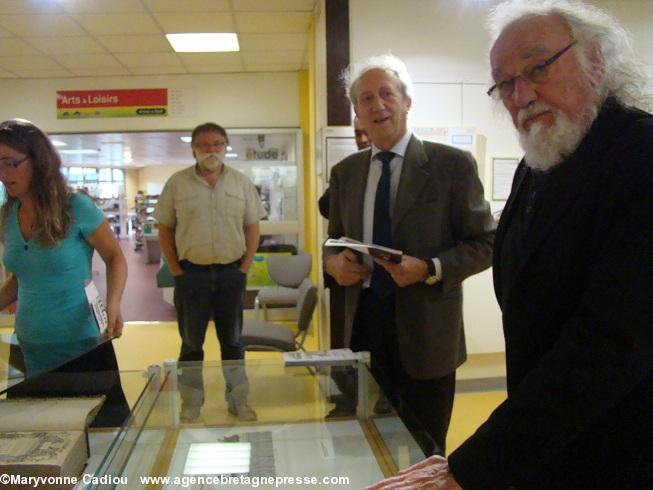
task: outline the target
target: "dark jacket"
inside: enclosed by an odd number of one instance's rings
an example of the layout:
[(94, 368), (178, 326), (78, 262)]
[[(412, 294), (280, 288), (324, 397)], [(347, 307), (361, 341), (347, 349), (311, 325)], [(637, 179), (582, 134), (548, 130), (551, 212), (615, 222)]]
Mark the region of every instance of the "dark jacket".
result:
[(508, 269), (501, 259), (507, 233), (518, 217), (524, 202), (522, 190), (532, 171), (521, 162), (514, 179), (513, 187), (497, 231), (494, 254), (494, 278), (497, 298), (502, 309), (506, 349), (508, 398), (470, 438), (448, 457), (451, 470), (464, 489), (600, 489), (605, 488), (640, 489), (653, 487), (653, 116), (624, 106), (609, 98), (575, 153), (551, 171), (530, 231), (517, 258), (512, 257)]

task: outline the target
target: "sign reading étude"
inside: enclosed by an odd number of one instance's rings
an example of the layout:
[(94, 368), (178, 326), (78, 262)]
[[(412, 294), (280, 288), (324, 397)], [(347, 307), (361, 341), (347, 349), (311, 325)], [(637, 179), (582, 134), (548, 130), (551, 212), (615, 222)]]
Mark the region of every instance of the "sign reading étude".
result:
[(99, 90), (75, 90), (57, 91), (57, 119), (83, 118), (120, 117), (137, 117), (168, 116), (168, 89), (103, 89)]

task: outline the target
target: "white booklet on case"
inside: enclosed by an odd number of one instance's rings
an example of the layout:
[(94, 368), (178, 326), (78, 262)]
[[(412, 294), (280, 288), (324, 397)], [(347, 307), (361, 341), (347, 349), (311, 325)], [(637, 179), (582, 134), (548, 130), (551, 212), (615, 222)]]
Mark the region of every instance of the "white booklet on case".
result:
[(100, 335), (104, 334), (108, 326), (108, 318), (105, 305), (93, 281), (90, 281), (85, 287), (86, 296), (94, 317), (99, 329)]
[(347, 348), (333, 349), (318, 351), (300, 351), (284, 352), (283, 357), (286, 365), (307, 365), (336, 364), (341, 363), (348, 364), (361, 359), (361, 352), (354, 352)]
[(400, 263), (402, 258), (403, 253), (402, 251), (379, 245), (373, 244), (369, 244), (358, 241), (348, 237), (342, 237), (338, 239), (329, 238), (324, 244), (324, 246), (333, 247), (342, 247), (347, 248), (392, 262), (396, 263)]

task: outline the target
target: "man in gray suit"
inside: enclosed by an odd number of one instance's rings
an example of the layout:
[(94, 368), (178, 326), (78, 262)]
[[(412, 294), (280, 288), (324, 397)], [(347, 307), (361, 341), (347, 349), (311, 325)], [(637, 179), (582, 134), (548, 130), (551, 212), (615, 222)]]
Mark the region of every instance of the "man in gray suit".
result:
[(355, 350), (371, 350), (373, 374), (427, 454), (444, 454), (446, 436), (452, 409), (455, 386), (455, 370), (466, 358), (462, 313), (462, 280), (490, 266), (495, 227), (472, 156), (451, 147), (419, 140), (407, 127), (407, 117), (412, 101), (412, 85), (403, 62), (391, 55), (369, 59), (349, 78), (348, 93), (356, 114), (373, 142), (371, 149), (348, 157), (335, 166), (330, 177), (329, 237), (345, 236), (402, 250), (404, 254), (399, 264), (359, 256), (350, 250), (324, 249), (324, 269), (345, 288), (345, 340)]

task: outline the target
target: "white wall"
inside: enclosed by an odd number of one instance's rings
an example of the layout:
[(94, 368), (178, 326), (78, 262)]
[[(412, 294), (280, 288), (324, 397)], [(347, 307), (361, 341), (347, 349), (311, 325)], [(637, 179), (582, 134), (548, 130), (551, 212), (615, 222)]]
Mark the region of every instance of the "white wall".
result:
[[(48, 132), (87, 132), (145, 130), (190, 129), (203, 122), (214, 121), (226, 127), (299, 127), (298, 73), (276, 73), (263, 73), (121, 77), (53, 79), (41, 80), (0, 80), (0, 121), (17, 116), (31, 120)], [(57, 120), (56, 115), (56, 90), (87, 90), (100, 88), (109, 89), (134, 88), (169, 88), (169, 105), (170, 115), (165, 117), (76, 119), (72, 120)]]
[[(522, 153), (509, 120), (500, 108), (484, 94), (490, 82), (488, 57), (489, 41), (484, 25), (489, 6), (499, 3), (495, 0), (406, 0), (399, 2), (392, 0), (350, 0), (350, 24), (351, 62), (355, 63), (375, 54), (392, 53), (405, 61), (416, 87), (416, 95), (410, 117), (412, 126), (448, 126), (473, 128), (486, 138), (485, 162), (479, 162), (480, 166), (486, 168), (488, 177), (492, 157), (521, 157)], [(500, 313), (494, 297), (490, 271), (468, 279), (465, 283), (465, 320), (469, 352), (490, 352), (504, 350)], [(590, 3), (609, 10), (633, 33), (635, 50), (646, 63), (653, 66), (653, 2), (649, 0), (603, 0)]]

